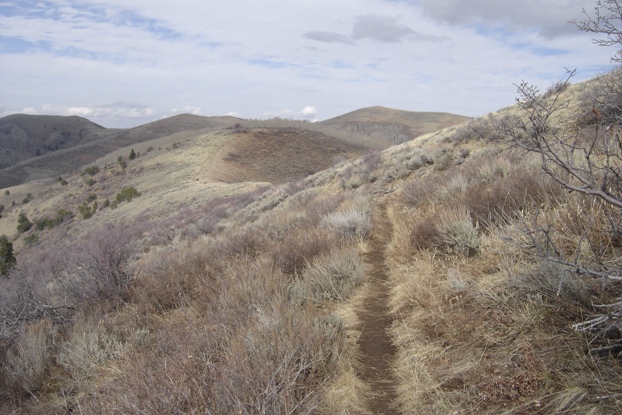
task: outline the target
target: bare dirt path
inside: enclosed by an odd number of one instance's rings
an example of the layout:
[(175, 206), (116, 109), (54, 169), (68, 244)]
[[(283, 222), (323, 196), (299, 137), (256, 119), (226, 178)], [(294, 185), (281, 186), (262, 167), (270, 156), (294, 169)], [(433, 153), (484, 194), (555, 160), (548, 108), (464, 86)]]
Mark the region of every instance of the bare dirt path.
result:
[(391, 362), (396, 354), (396, 348), (388, 333), (392, 320), (389, 316), (388, 302), (389, 298), (387, 283), (388, 278), (385, 266), (385, 254), (386, 246), (391, 240), (393, 228), (386, 211), (386, 206), (380, 205), (375, 210), (374, 215), (375, 225), (370, 240), (369, 249), (365, 256), (365, 260), (369, 266), (370, 278), (369, 294), (358, 313), (362, 329), (358, 342), (361, 363), (359, 377), (371, 387), (372, 395), (369, 399), (369, 409), (371, 413), (383, 415), (398, 414), (395, 388), (396, 384), (391, 366)]

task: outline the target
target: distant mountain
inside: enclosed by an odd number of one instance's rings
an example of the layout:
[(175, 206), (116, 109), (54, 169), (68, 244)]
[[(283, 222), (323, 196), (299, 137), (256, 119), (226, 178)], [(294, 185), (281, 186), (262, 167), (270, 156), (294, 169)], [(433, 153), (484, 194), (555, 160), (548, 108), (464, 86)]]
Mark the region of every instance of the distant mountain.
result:
[(449, 113), (435, 112), (415, 112), (392, 109), (380, 106), (374, 106), (360, 109), (321, 122), (321, 124), (349, 132), (353, 134), (358, 134), (387, 139), (395, 144), (407, 141), (421, 135), (436, 131), (467, 121), (469, 117)]
[[(136, 144), (176, 134), (184, 134), (185, 139), (198, 134), (240, 126), (247, 128), (254, 123), (258, 127), (267, 127), (274, 124), (274, 120), (260, 121), (247, 121), (228, 116), (212, 117), (182, 114), (128, 129), (109, 129), (78, 116), (52, 116), (16, 114), (0, 118), (0, 189), (33, 180), (54, 177), (75, 171), (116, 150)], [(281, 140), (285, 153), (291, 144), (288, 140), (298, 141), (300, 137), (314, 137), (309, 143), (301, 142), (306, 146), (320, 141), (327, 145), (326, 136), (345, 138), (351, 147), (333, 148), (335, 155), (352, 155), (364, 152), (365, 147), (385, 148), (446, 127), (466, 121), (468, 117), (445, 113), (403, 111), (381, 107), (370, 107), (351, 112), (319, 123), (294, 123), (298, 129), (308, 130), (308, 134), (294, 134), (289, 131), (287, 140)], [(225, 181), (244, 178), (248, 175), (260, 177), (262, 173), (256, 171), (252, 172), (238, 162), (228, 165), (236, 171), (219, 173)], [(292, 172), (300, 170), (299, 174), (329, 166), (322, 163), (311, 162), (303, 165), (292, 166)], [(264, 179), (273, 182), (278, 182), (287, 176), (269, 173)], [(234, 151), (253, 147), (258, 142), (251, 140), (252, 145), (239, 145)], [(268, 143), (274, 150), (280, 147), (278, 140)], [(286, 123), (282, 126), (276, 126), (277, 130), (287, 128), (292, 123)], [(261, 162), (270, 164), (270, 157)], [(293, 159), (285, 157), (286, 164)], [(257, 149), (257, 156), (264, 154)]]
[(107, 129), (84, 118), (76, 116), (57, 116), (15, 114), (0, 118), (0, 169), (12, 166), (24, 160), (94, 141), (103, 138), (109, 137), (120, 130)]
[(239, 120), (233, 117), (210, 117), (182, 114), (129, 129), (107, 129), (84, 118), (73, 116), (67, 117), (16, 114), (0, 118), (0, 188), (9, 187), (31, 180), (53, 177), (74, 171), (112, 152), (124, 147), (185, 131), (211, 131), (232, 126)]
[(181, 114), (175, 116), (160, 120), (122, 131), (114, 137), (114, 142), (121, 148), (139, 142), (143, 142), (158, 138), (167, 136), (184, 131), (197, 131), (201, 130), (212, 131), (226, 128), (234, 125), (241, 120), (237, 118), (229, 116), (202, 116), (187, 114)]

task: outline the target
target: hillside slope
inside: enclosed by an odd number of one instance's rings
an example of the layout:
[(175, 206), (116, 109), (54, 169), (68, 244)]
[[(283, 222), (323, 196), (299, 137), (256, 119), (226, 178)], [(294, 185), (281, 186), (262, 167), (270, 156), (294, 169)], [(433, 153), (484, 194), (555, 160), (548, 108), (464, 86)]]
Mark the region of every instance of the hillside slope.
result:
[[(307, 132), (239, 127), (181, 139), (170, 136), (137, 145), (139, 156), (124, 166), (115, 160), (129, 151), (127, 147), (98, 161), (97, 168), (67, 178), (67, 183), (34, 183), (15, 187), (0, 200), (6, 207), (0, 224), (16, 247), (18, 265), (0, 282), (0, 343), (3, 368), (0, 380), (0, 411), (11, 413), (155, 414), (159, 413), (326, 414), (610, 414), (622, 412), (622, 330), (619, 317), (622, 246), (620, 209), (591, 196), (569, 191), (542, 171), (542, 158), (522, 148), (537, 137), (572, 139), (573, 148), (587, 144), (593, 151), (570, 153), (575, 164), (588, 154), (596, 167), (620, 158), (619, 146), (599, 145), (614, 142), (619, 124), (594, 129), (592, 96), (602, 97), (599, 88), (622, 81), (619, 75), (567, 87), (563, 85), (481, 119), (427, 134), (380, 152), (369, 152), (297, 180), (260, 172), (274, 161), (291, 167), (310, 155), (288, 149), (279, 139), (291, 140), (298, 146)], [(214, 180), (211, 165), (220, 162), (243, 164), (230, 183)], [(544, 108), (559, 104), (543, 124), (531, 125), (527, 111), (534, 102)], [(267, 157), (252, 143), (265, 139), (297, 162)], [(16, 232), (20, 211), (34, 221), (33, 228)], [(622, 198), (622, 186), (610, 186), (611, 194)]]
[(108, 154), (124, 147), (175, 134), (196, 135), (199, 131), (207, 132), (229, 127), (239, 120), (232, 117), (210, 117), (182, 114), (126, 130), (106, 129), (80, 117), (41, 116), (15, 114), (0, 119), (0, 131), (6, 131), (5, 135), (0, 137), (7, 163), (0, 166), (0, 188), (5, 188), (29, 181), (57, 177), (74, 171)]
[(105, 128), (79, 117), (42, 116), (17, 114), (0, 118), (0, 188), (5, 188), (29, 181), (53, 178), (78, 170), (82, 167), (121, 148), (172, 135), (184, 139), (203, 133), (233, 128), (290, 128), (331, 137), (341, 142), (346, 141), (353, 147), (383, 148), (447, 126), (463, 122), (469, 118), (450, 114), (432, 113), (417, 113), (375, 107), (361, 110), (320, 123), (280, 120), (243, 120), (230, 116), (212, 117), (183, 114), (174, 116), (129, 129), (122, 130)]
[(416, 112), (397, 110), (379, 106), (360, 109), (331, 119), (320, 122), (324, 125), (355, 134), (359, 134), (385, 136), (395, 144), (407, 141), (424, 134), (433, 132), (468, 121), (470, 117), (447, 113), (433, 112)]
[(300, 180), (309, 175), (333, 166), (338, 163), (345, 160), (359, 157), (369, 151), (366, 147), (345, 142), (323, 134), (305, 130), (288, 128), (282, 129), (261, 128), (237, 131), (231, 141), (220, 150), (213, 162), (205, 167), (205, 173), (214, 180), (230, 183), (234, 182), (261, 181), (277, 184)]
[(107, 129), (84, 118), (76, 116), (65, 117), (61, 116), (27, 115), (23, 114), (14, 114), (0, 118), (0, 170), (27, 159), (111, 136), (119, 130)]

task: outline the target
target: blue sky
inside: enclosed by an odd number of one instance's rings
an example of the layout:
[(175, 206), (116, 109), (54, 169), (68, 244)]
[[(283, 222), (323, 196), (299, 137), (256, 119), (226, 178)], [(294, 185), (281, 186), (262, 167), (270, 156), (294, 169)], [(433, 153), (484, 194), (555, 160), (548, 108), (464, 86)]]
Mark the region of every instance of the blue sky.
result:
[(568, 20), (583, 20), (582, 10), (593, 11), (594, 0), (344, 0), (339, 2), (322, 0), (183, 0), (171, 1), (149, 0), (0, 0), (0, 116), (15, 113), (81, 115), (107, 127), (129, 127), (181, 113), (205, 115), (234, 115), (246, 118), (281, 117), (321, 121), (363, 107), (378, 105), (413, 111), (439, 111), (478, 116), (512, 104), (516, 95), (514, 84), (526, 80), (544, 89), (566, 75), (564, 68), (577, 69), (576, 83), (612, 68), (609, 59), (616, 51), (592, 45), (590, 35), (578, 31)]

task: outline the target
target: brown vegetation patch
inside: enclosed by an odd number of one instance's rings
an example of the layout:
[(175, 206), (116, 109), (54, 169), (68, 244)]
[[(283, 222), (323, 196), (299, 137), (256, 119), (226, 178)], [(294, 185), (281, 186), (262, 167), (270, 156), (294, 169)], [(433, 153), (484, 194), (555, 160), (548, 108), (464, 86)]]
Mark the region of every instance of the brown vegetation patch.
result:
[(365, 153), (366, 149), (360, 146), (353, 145), (319, 133), (297, 129), (285, 128), (287, 129), (255, 129), (236, 134), (234, 139), (220, 150), (213, 165), (207, 166), (206, 173), (212, 179), (229, 183), (247, 181), (255, 181), (277, 183), (284, 183), (301, 179), (311, 174), (332, 166), (340, 159), (357, 157)]

